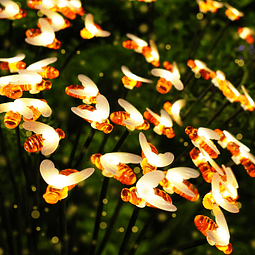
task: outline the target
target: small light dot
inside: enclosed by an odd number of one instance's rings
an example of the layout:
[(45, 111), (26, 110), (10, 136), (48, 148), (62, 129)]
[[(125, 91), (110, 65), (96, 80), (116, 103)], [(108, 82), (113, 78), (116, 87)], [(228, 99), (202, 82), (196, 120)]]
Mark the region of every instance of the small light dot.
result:
[(4, 251), (1, 247), (0, 249), (0, 255), (3, 255), (4, 253)]
[(169, 44), (168, 43), (165, 47), (166, 50), (170, 50), (171, 49), (171, 45)]
[(40, 11), (37, 12), (38, 17), (43, 17), (44, 14)]
[(186, 141), (182, 144), (186, 147), (188, 146), (188, 142)]
[(65, 54), (66, 53), (65, 49), (61, 49), (61, 54)]
[(196, 73), (195, 76), (195, 78), (199, 79), (201, 76), (201, 74), (200, 73)]
[(85, 61), (83, 60), (81, 60), (80, 63), (80, 65), (85, 65)]
[(17, 209), (18, 207), (19, 206), (15, 204), (13, 207), (15, 208), (13, 209)]
[(137, 226), (133, 226), (132, 229), (133, 234), (134, 233), (138, 232), (138, 227)]
[(40, 212), (36, 210), (34, 210), (34, 212), (33, 210), (31, 214), (32, 218), (37, 219), (40, 217)]
[(35, 210), (39, 208), (37, 206), (33, 206), (33, 210)]
[(54, 236), (54, 238), (53, 236), (51, 240), (53, 244), (54, 243), (55, 244), (59, 242), (59, 238), (57, 236)]
[(37, 228), (36, 226), (36, 231), (40, 231), (41, 229), (42, 228), (38, 226)]
[(141, 170), (140, 167), (135, 167), (134, 170), (135, 175), (136, 174), (140, 173)]
[(106, 229), (107, 228), (107, 224), (105, 222), (101, 222), (100, 225), (101, 230), (102, 229)]
[(105, 198), (102, 200), (103, 204), (107, 204), (108, 203), (108, 199)]
[(32, 132), (30, 131), (26, 131), (26, 136), (28, 137), (32, 135)]
[(240, 66), (244, 66), (244, 61), (243, 60), (239, 60), (238, 65)]
[(81, 52), (80, 50), (76, 50), (78, 51), (75, 53), (79, 55)]
[(149, 28), (147, 24), (141, 24), (139, 27), (139, 31), (142, 33), (146, 33), (147, 32)]
[(103, 77), (104, 75), (101, 71), (99, 74), (100, 77)]
[(162, 222), (167, 220), (167, 217), (165, 213), (160, 213), (158, 216), (158, 220)]
[(31, 190), (34, 192), (37, 190), (35, 186), (31, 186)]
[(238, 64), (239, 60), (240, 59), (235, 59), (235, 63)]
[(148, 10), (148, 6), (146, 5), (142, 5), (140, 6), (140, 10), (142, 13), (146, 13)]
[(119, 232), (123, 233), (124, 232), (124, 228), (122, 227), (120, 227), (119, 230)]
[(102, 214), (102, 216), (106, 216), (107, 214), (107, 212), (103, 211)]
[(196, 16), (198, 20), (202, 20), (204, 15), (202, 14), (204, 13), (198, 13)]
[(172, 218), (176, 218), (177, 214), (176, 216), (176, 213), (173, 213), (172, 216)]
[(45, 212), (49, 212), (49, 208), (47, 206), (44, 210)]
[(242, 207), (242, 203), (241, 202), (237, 202), (237, 205), (239, 209)]
[(243, 136), (241, 133), (238, 133), (236, 136), (237, 139), (240, 140), (244, 137)]

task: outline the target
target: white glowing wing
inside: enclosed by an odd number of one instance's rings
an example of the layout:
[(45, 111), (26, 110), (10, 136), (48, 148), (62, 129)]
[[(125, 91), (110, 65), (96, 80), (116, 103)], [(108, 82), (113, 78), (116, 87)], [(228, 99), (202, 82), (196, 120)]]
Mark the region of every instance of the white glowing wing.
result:
[(97, 110), (100, 114), (100, 118), (104, 120), (108, 118), (110, 113), (110, 107), (108, 101), (104, 96), (100, 94), (96, 98), (97, 103), (95, 107), (96, 107)]
[(229, 132), (225, 130), (223, 130), (223, 132), (226, 137), (228, 141), (229, 142), (233, 142), (237, 145), (245, 150), (245, 151), (249, 152), (250, 150), (250, 149), (238, 140)]
[(65, 20), (64, 19), (59, 13), (49, 10), (50, 9), (41, 8), (40, 11), (44, 14), (50, 19), (51, 19), (52, 23), (51, 24), (52, 27), (55, 32), (61, 30), (65, 24)]
[(209, 230), (206, 232), (208, 237), (209, 238), (215, 243), (219, 245), (228, 245), (230, 237), (228, 226), (225, 218), (224, 215), (221, 210), (218, 206), (214, 206), (213, 208), (213, 212), (215, 217), (215, 221), (218, 226), (218, 228), (217, 229), (213, 231)]
[(59, 144), (59, 136), (57, 132), (50, 126), (46, 124), (40, 122), (34, 121), (23, 122), (23, 127), (27, 130), (32, 131), (38, 134), (42, 134), (43, 138), (45, 139), (43, 143), (43, 147), (41, 151), (43, 155), (47, 156), (48, 155), (52, 154), (57, 148)]
[(154, 41), (151, 39), (149, 42), (151, 49), (152, 50), (151, 53), (155, 61), (159, 61), (159, 53), (156, 45)]
[(21, 53), (22, 54), (17, 54), (17, 55), (11, 58), (0, 58), (0, 61), (4, 61), (9, 63), (13, 63), (23, 60), (25, 58), (25, 54)]
[(225, 167), (223, 164), (222, 167), (224, 170), (226, 174), (227, 178), (227, 182), (230, 183), (236, 190), (239, 186), (238, 183), (234, 174), (231, 168), (229, 167)]
[(82, 74), (79, 74), (78, 77), (79, 81), (81, 82), (84, 87), (84, 88), (85, 89), (80, 91), (85, 91), (83, 92), (85, 96), (96, 96), (99, 90), (98, 89), (97, 85), (88, 77)]
[(219, 184), (220, 182), (220, 178), (218, 174), (219, 173), (215, 173), (212, 180), (212, 194), (217, 204), (218, 204), (224, 209), (230, 212), (234, 213), (238, 213), (239, 211), (239, 210), (236, 204), (231, 204), (230, 202), (223, 198), (220, 192), (220, 188)]
[(207, 65), (203, 62), (199, 60), (195, 59), (197, 60), (194, 60), (194, 61), (196, 65), (199, 69), (207, 69)]
[(18, 14), (20, 8), (19, 8), (18, 4), (10, 0), (1, 0), (0, 3), (5, 7), (0, 13), (0, 19), (6, 19), (4, 18), (8, 19), (11, 18), (15, 15)]
[(29, 38), (25, 38), (25, 41), (30, 44), (38, 46), (45, 46), (52, 43), (55, 38), (55, 34), (53, 29), (48, 21), (44, 18), (40, 18), (39, 21), (38, 21), (41, 28), (42, 33), (36, 36)]
[(251, 98), (246, 89), (242, 84), (241, 87), (245, 95), (249, 102), (252, 106), (255, 106), (254, 100)]
[(52, 58), (47, 58), (36, 62), (30, 65), (25, 69), (29, 70), (34, 70), (41, 69), (41, 68), (46, 66), (57, 61), (57, 57), (50, 57)]
[(132, 34), (128, 33), (125, 35), (130, 39), (136, 43), (141, 47), (149, 46), (148, 45), (148, 43), (140, 38)]
[(186, 104), (186, 100), (182, 99), (178, 100), (174, 103), (173, 104), (171, 109), (171, 113), (174, 120), (180, 127), (181, 125), (182, 127), (183, 123), (180, 116), (180, 111)]
[[(19, 75), (19, 76), (15, 77), (18, 79), (15, 81), (10, 82), (13, 84), (19, 85), (26, 84), (36, 84), (41, 82), (42, 80), (42, 76), (40, 75), (35, 71), (34, 70), (20, 69), (19, 71), (18, 69)], [(36, 70), (39, 71), (44, 71), (42, 70)]]
[(160, 114), (161, 112), (161, 124), (162, 124), (166, 127), (172, 127), (173, 125), (173, 124), (172, 120), (170, 116), (165, 110), (161, 109)]
[(212, 139), (219, 140), (220, 138), (220, 137), (214, 130), (206, 128), (201, 127), (199, 128), (198, 129), (198, 134), (199, 136), (203, 136), (207, 139)]
[(152, 75), (156, 76), (157, 77), (162, 77), (166, 79), (167, 80), (171, 79), (170, 78), (171, 72), (167, 70), (160, 68), (155, 68), (151, 70)]
[(134, 154), (121, 152), (114, 152), (112, 153), (107, 153), (102, 156), (100, 160), (103, 167), (103, 168), (111, 174), (113, 175), (117, 175), (118, 176), (119, 174), (117, 165), (120, 163), (128, 164), (129, 163), (140, 163), (142, 160), (143, 159), (139, 156)]
[(42, 114), (45, 117), (49, 117), (51, 115), (52, 111), (49, 105), (45, 102), (43, 100), (30, 98), (18, 98), (20, 99), (16, 99), (15, 102), (17, 101), (17, 102), (21, 101), (22, 102), (27, 106), (33, 106), (39, 110)]
[(167, 152), (163, 154), (158, 154), (158, 155), (151, 151), (151, 147), (149, 145), (145, 136), (141, 131), (139, 134), (139, 141), (143, 152), (149, 163), (155, 166), (160, 167), (164, 167), (172, 163), (174, 159), (174, 155), (172, 153), (168, 152)]
[(176, 78), (180, 79), (180, 73), (176, 62), (173, 62), (172, 72), (173, 74)]
[(111, 35), (112, 34), (108, 31), (102, 30), (97, 28), (97, 32), (96, 32), (95, 36), (100, 37), (107, 37)]
[(97, 120), (97, 115), (96, 117), (95, 111), (92, 112), (88, 110), (84, 109), (85, 110), (81, 109), (80, 109), (76, 107), (71, 107), (71, 111), (73, 112), (80, 117), (88, 120), (95, 121)]
[(40, 166), (40, 172), (42, 176), (46, 183), (50, 185), (58, 188), (62, 188), (71, 185), (76, 184), (82, 181), (92, 175), (94, 171), (94, 168), (90, 168), (82, 170), (82, 171), (71, 173), (71, 174), (67, 176), (62, 174), (59, 174), (59, 172), (55, 167), (52, 161), (45, 159), (47, 160), (43, 160)]
[(200, 149), (202, 153), (205, 157), (206, 159), (217, 172), (222, 176), (224, 175), (224, 172), (222, 170), (214, 160), (201, 148)]
[(182, 192), (191, 197), (193, 197), (196, 195), (191, 191), (189, 189), (183, 182), (184, 178), (186, 180), (190, 178), (196, 178), (199, 176), (199, 172), (191, 168), (185, 167), (178, 167), (170, 169), (167, 172), (166, 177), (170, 182), (175, 187)]
[(125, 76), (126, 76), (133, 80), (138, 81), (144, 82), (147, 83), (152, 83), (152, 80), (151, 80), (144, 78), (141, 77), (134, 74), (125, 66), (121, 66), (121, 69)]
[(153, 188), (157, 187), (159, 182), (163, 180), (165, 176), (163, 172), (161, 171), (157, 171), (157, 170), (148, 173), (141, 177), (138, 181), (136, 185), (138, 194), (140, 197), (150, 204), (160, 209), (168, 211), (175, 211), (178, 209), (174, 205), (166, 201), (162, 198), (159, 196), (155, 195)]
[(125, 111), (129, 113), (131, 117), (124, 121), (125, 126), (126, 125), (133, 126), (138, 126), (142, 124), (143, 124), (144, 120), (142, 114), (131, 104), (125, 100), (123, 99), (119, 99), (118, 101), (119, 105), (125, 109)]
[(161, 117), (157, 114), (153, 112), (153, 111), (148, 108), (145, 109), (156, 119), (156, 120), (161, 121)]

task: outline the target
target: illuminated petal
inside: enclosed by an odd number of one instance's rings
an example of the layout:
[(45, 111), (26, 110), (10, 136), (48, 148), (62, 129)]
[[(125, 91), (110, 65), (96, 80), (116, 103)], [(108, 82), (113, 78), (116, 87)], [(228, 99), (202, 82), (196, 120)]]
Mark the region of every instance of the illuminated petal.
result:
[(57, 61), (57, 57), (50, 57), (52, 58), (47, 58), (36, 62), (30, 65), (25, 69), (29, 70), (34, 70), (41, 69), (41, 68), (46, 66)]
[(133, 80), (138, 81), (144, 82), (147, 83), (152, 83), (152, 80), (151, 80), (144, 78), (141, 77), (134, 74), (125, 66), (121, 66), (121, 69), (125, 76), (126, 76)]
[(178, 209), (174, 205), (166, 201), (162, 198), (159, 196), (155, 195), (153, 188), (157, 187), (159, 182), (163, 180), (165, 175), (162, 171), (158, 171), (156, 170), (146, 174), (139, 179), (136, 185), (137, 189), (138, 195), (147, 202), (152, 205), (163, 210), (170, 211), (175, 211)]
[(215, 173), (212, 180), (212, 194), (217, 204), (218, 204), (224, 209), (230, 212), (234, 213), (238, 213), (239, 211), (239, 210), (236, 204), (231, 204), (230, 202), (223, 198), (220, 192), (220, 185), (219, 187), (220, 178), (218, 174), (219, 173)]
[(138, 126), (142, 124), (143, 124), (144, 120), (142, 114), (131, 104), (125, 100), (123, 99), (119, 99), (118, 101), (119, 105), (125, 109), (125, 111), (129, 113), (131, 117), (124, 121), (125, 126), (126, 125), (134, 126)]
[(132, 34), (128, 33), (127, 32), (126, 36), (136, 43), (141, 47), (149, 46), (148, 45), (148, 43), (140, 38)]

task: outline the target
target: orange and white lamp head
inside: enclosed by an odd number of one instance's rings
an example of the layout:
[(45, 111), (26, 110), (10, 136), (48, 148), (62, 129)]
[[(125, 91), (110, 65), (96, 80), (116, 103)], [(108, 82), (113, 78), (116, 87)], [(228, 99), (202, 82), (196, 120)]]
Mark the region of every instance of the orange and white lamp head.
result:
[(241, 105), (244, 110), (254, 111), (255, 107), (255, 103), (254, 101), (249, 94), (246, 89), (244, 85), (241, 85), (241, 87), (247, 100), (246, 99), (246, 103), (241, 102)]
[(141, 131), (139, 134), (139, 140), (141, 148), (149, 164), (159, 167), (164, 167), (169, 165), (173, 162), (174, 158), (174, 156), (171, 152), (167, 152), (163, 154), (161, 153), (157, 154), (153, 152), (145, 136)]
[(47, 45), (52, 44), (55, 38), (55, 34), (54, 30), (48, 20), (44, 18), (39, 18), (39, 22), (38, 20), (40, 26), (41, 32), (40, 34), (33, 37), (27, 38), (25, 38), (25, 41), (29, 44), (36, 46), (42, 46), (46, 47)]
[(149, 39), (150, 50), (148, 53), (145, 49), (145, 51), (143, 51), (143, 54), (147, 62), (152, 64), (153, 65), (157, 67), (160, 65), (159, 59), (160, 59), (159, 53), (156, 45), (154, 41), (151, 39), (150, 41)]
[(8, 62), (10, 71), (11, 73), (16, 72), (20, 69), (24, 69), (26, 64), (23, 62), (21, 63), (23, 63), (19, 69), (19, 65), (16, 65), (16, 63), (21, 61), (25, 58), (25, 54), (21, 53), (13, 57), (9, 58), (0, 58), (0, 61), (7, 62)]
[(161, 114), (160, 116), (152, 111), (148, 108), (145, 109), (153, 116), (153, 117), (159, 121), (159, 124), (153, 128), (154, 132), (158, 134), (158, 135), (162, 135), (162, 127), (169, 128), (173, 126), (173, 122), (170, 116), (165, 110), (161, 109), (160, 114)]
[(212, 79), (211, 80), (211, 81), (214, 85), (215, 86), (219, 88), (220, 88), (220, 83), (226, 81), (226, 77), (224, 73), (222, 71), (218, 70), (216, 72), (216, 76)]
[(180, 75), (179, 70), (175, 62), (173, 64), (172, 72), (169, 71), (164, 69), (159, 68), (155, 68), (151, 70), (151, 72), (154, 76), (163, 78), (168, 81), (170, 81), (177, 90), (183, 90), (184, 86), (181, 80), (180, 79)]
[(213, 212), (215, 217), (215, 221), (218, 226), (219, 227), (214, 230), (213, 231), (209, 230), (206, 232), (207, 236), (207, 240), (210, 245), (215, 245), (225, 246), (229, 244), (230, 236), (230, 235), (227, 223), (224, 215), (219, 207), (220, 206), (215, 205), (213, 208)]
[(59, 144), (59, 136), (55, 129), (48, 125), (37, 121), (28, 121), (23, 123), (23, 126), (26, 130), (31, 131), (32, 131), (37, 134), (41, 134), (43, 139), (43, 146), (41, 150), (41, 152), (44, 156), (48, 156), (52, 154), (57, 148)]
[(136, 48), (135, 46), (134, 51), (138, 53), (142, 53), (143, 46), (144, 47), (148, 46), (148, 43), (142, 39), (132, 34), (128, 33), (127, 32), (126, 36), (133, 41), (136, 45)]
[(134, 131), (136, 126), (139, 126), (143, 124), (144, 122), (144, 120), (142, 114), (131, 104), (127, 101), (123, 99), (118, 99), (118, 102), (120, 106), (124, 108), (126, 112), (130, 114), (130, 117), (123, 122), (126, 126), (129, 131)]
[(231, 197), (234, 196), (234, 199), (238, 198), (237, 197), (237, 192), (236, 190), (238, 185), (237, 184), (235, 179), (234, 181), (233, 175), (227, 169), (227, 177), (227, 181), (223, 181), (220, 177), (218, 173), (215, 173), (212, 180), (212, 194), (217, 204), (227, 211), (233, 213), (238, 213), (239, 211), (237, 204), (238, 203), (231, 203), (225, 198), (223, 197), (226, 197), (226, 194), (223, 195), (220, 189), (220, 182), (225, 188), (224, 194), (225, 193), (229, 193), (227, 195)]
[(173, 191), (171, 187), (172, 186), (176, 187), (179, 190), (185, 194), (190, 197), (194, 197), (196, 196), (183, 182), (183, 180), (187, 180), (191, 178), (197, 178), (200, 174), (198, 171), (192, 168), (186, 167), (177, 167), (167, 170), (167, 172), (165, 177), (171, 184), (171, 186), (169, 187), (164, 187), (164, 190), (169, 193), (173, 193)]
[[(10, 0), (0, 0), (0, 4), (4, 6), (4, 10), (0, 11), (0, 19), (13, 19), (17, 18), (15, 16), (19, 14), (21, 9), (20, 9), (19, 5), (15, 2)], [(25, 17), (26, 16), (26, 12), (24, 12), (23, 15), (20, 16), (23, 17), (21, 16)]]
[(51, 27), (53, 28), (54, 32), (61, 30), (70, 26), (70, 21), (66, 19), (62, 18), (64, 17), (59, 14), (59, 13), (52, 11), (48, 9), (42, 8), (40, 8), (40, 10), (43, 14), (47, 16), (48, 20), (49, 18), (51, 22)]
[(191, 140), (194, 145), (195, 146), (199, 148), (202, 153), (206, 152), (204, 151), (206, 150), (201, 149), (200, 142), (203, 141), (212, 149), (215, 153), (220, 154), (220, 152), (211, 140), (219, 140), (220, 138), (220, 137), (214, 130), (202, 127), (199, 127), (197, 133), (199, 137), (200, 138), (196, 141)]
[(136, 164), (140, 164), (142, 160), (142, 157), (139, 156), (131, 153), (119, 152), (113, 152), (111, 153), (107, 153), (101, 156), (100, 161), (104, 169), (103, 171), (103, 175), (108, 176), (109, 174), (112, 175), (119, 176), (120, 174), (120, 172), (118, 170), (118, 165), (119, 163), (130, 164), (128, 163)]
[(88, 77), (82, 74), (79, 74), (78, 77), (79, 80), (82, 84), (84, 88), (82, 89), (69, 89), (69, 92), (78, 96), (86, 97), (86, 99), (83, 99), (83, 102), (87, 104), (91, 104), (91, 102), (89, 99), (89, 98), (98, 96), (99, 91), (97, 85)]
[(244, 13), (239, 11), (233, 7), (231, 6), (227, 3), (225, 3), (225, 7), (227, 8), (225, 12), (226, 16), (232, 21), (238, 20), (245, 15), (244, 14)]
[(138, 195), (147, 202), (152, 205), (158, 208), (163, 210), (172, 212), (177, 210), (177, 207), (171, 203), (164, 200), (162, 197), (155, 195), (154, 190), (158, 185), (160, 181), (162, 181), (165, 177), (165, 175), (163, 171), (155, 170), (156, 171), (149, 172), (142, 176), (138, 181), (136, 185)]
[(92, 121), (91, 125), (94, 129), (94, 122), (102, 123), (109, 117), (110, 111), (110, 107), (108, 101), (104, 96), (100, 94), (100, 95), (97, 96), (96, 99), (97, 102), (95, 106), (96, 110), (95, 110), (92, 112), (88, 110), (84, 109), (80, 109), (77, 107), (72, 107), (71, 109), (74, 113), (82, 118)]
[(107, 31), (103, 30), (97, 25), (94, 22), (94, 18), (92, 14), (87, 14), (85, 18), (85, 28), (80, 31), (81, 37), (85, 39), (90, 39), (94, 37), (107, 37), (111, 35), (111, 33)]
[(128, 84), (123, 82), (125, 88), (132, 90), (136, 85), (137, 87), (137, 82), (152, 83), (152, 80), (147, 79), (136, 75), (131, 72), (126, 66), (121, 66), (121, 69), (124, 74), (127, 78), (129, 78)]

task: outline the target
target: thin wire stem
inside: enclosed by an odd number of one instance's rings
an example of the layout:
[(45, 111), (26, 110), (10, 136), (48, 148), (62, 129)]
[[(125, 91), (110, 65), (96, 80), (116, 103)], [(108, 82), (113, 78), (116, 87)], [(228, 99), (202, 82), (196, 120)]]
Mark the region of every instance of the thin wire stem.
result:
[(92, 128), (86, 140), (82, 149), (76, 162), (74, 166), (75, 169), (78, 168), (84, 156), (85, 155), (92, 140), (96, 130)]
[(61, 200), (58, 205), (59, 207), (59, 223), (60, 235), (61, 251), (61, 255), (67, 255), (68, 253), (68, 249), (67, 234), (66, 217), (66, 200), (64, 199), (65, 200)]
[(109, 223), (104, 236), (98, 249), (96, 253), (96, 255), (100, 255), (103, 251), (111, 235), (112, 230), (119, 214), (120, 210), (124, 203), (119, 197), (119, 199), (117, 205), (115, 209), (114, 213), (111, 218), (110, 223)]
[(244, 111), (243, 108), (241, 108), (239, 109), (227, 119), (224, 123), (224, 125), (228, 124), (229, 122), (242, 112)]
[(127, 245), (129, 241), (130, 237), (132, 233), (132, 228), (134, 225), (138, 217), (140, 210), (140, 208), (135, 206), (135, 208), (134, 209), (128, 225), (125, 235), (120, 248), (118, 255), (123, 255), (125, 253)]
[(206, 244), (207, 242), (208, 241), (204, 238), (197, 240), (186, 244), (177, 246), (178, 247), (166, 249), (155, 253), (150, 254), (152, 255), (167, 255), (176, 254), (176, 251), (183, 251), (189, 249)]
[[(99, 231), (99, 227), (104, 204), (103, 205), (103, 200), (106, 196), (107, 191), (109, 183), (109, 179), (108, 177), (104, 177), (104, 178), (100, 194), (99, 199), (98, 207), (97, 210), (95, 223), (92, 241), (90, 249), (90, 255), (93, 255), (95, 252), (96, 247), (97, 243), (97, 239)], [(112, 151), (114, 152), (118, 151), (121, 146), (127, 137), (129, 133), (130, 132), (126, 129), (125, 131), (115, 146)]]

